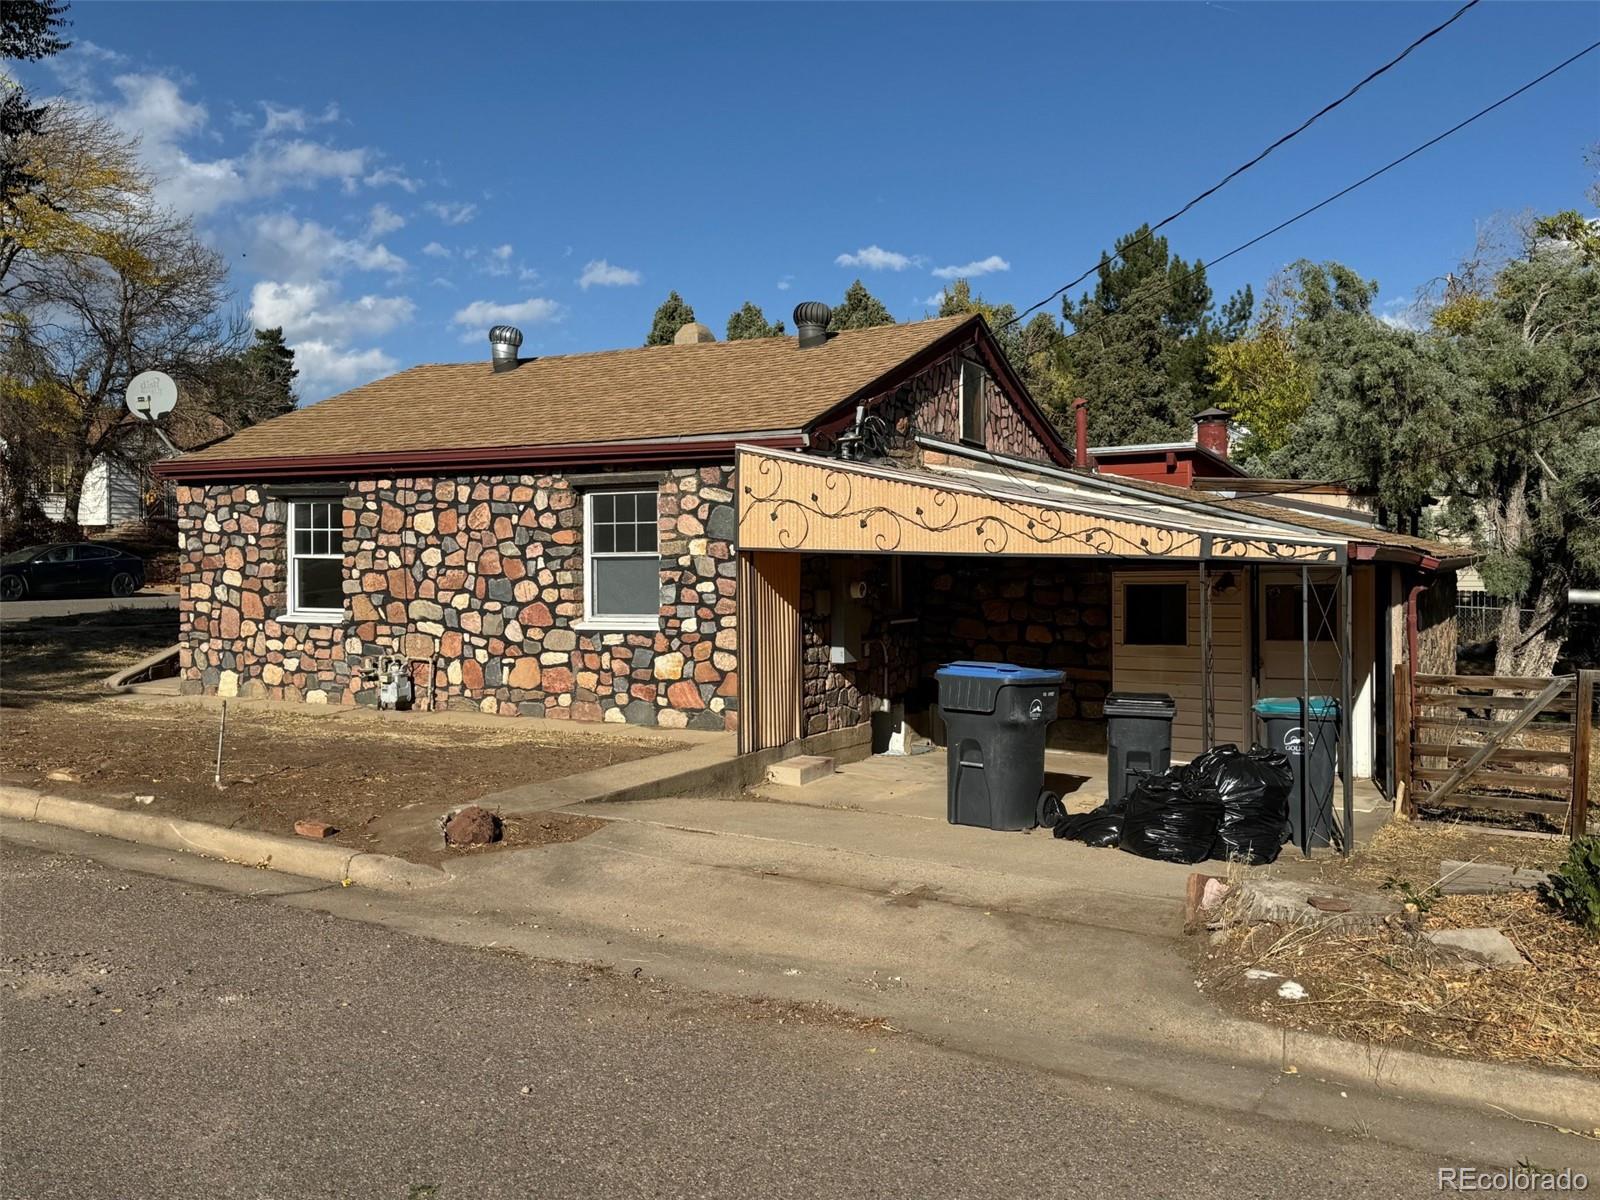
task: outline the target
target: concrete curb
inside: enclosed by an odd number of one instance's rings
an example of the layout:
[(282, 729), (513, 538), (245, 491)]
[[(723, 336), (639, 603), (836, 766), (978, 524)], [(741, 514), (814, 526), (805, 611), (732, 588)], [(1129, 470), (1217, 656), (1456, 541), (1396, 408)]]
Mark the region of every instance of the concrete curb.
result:
[(1547, 1122), (1586, 1132), (1596, 1129), (1600, 1105), (1600, 1080), (1554, 1069), (1451, 1058), (1222, 1016), (1207, 1028), (1186, 1027), (1166, 1044), (1202, 1055), (1334, 1079), (1394, 1094), (1480, 1108), (1493, 1104), (1524, 1118)]
[(440, 886), (451, 879), (444, 871), (384, 854), (352, 851), (338, 846), (253, 831), (233, 830), (195, 821), (121, 810), (8, 785), (0, 785), (0, 816), (45, 823), (207, 857), (241, 865), (274, 870), (320, 880), (392, 892), (404, 892)]

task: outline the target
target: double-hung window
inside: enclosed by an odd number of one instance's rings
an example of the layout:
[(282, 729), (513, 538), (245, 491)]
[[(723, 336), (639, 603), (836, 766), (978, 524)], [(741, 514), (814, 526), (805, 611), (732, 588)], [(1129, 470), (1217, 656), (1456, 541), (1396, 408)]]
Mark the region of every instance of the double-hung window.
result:
[(615, 629), (657, 629), (659, 622), (661, 591), (657, 528), (657, 492), (653, 489), (589, 491), (585, 495), (585, 624)]
[(342, 502), (339, 498), (297, 499), (288, 500), (288, 607), (287, 618), (328, 621), (341, 621), (344, 615)]

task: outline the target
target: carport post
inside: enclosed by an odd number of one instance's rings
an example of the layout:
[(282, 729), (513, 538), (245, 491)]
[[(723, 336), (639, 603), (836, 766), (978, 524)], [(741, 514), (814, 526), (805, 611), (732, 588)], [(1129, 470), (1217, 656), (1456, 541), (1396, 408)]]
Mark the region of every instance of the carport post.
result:
[(1302, 733), (1302, 761), (1299, 792), (1301, 840), (1302, 856), (1310, 857), (1311, 829), (1308, 806), (1309, 746), (1311, 731), (1309, 712), (1310, 660), (1309, 618), (1309, 568), (1303, 565), (1301, 570), (1302, 636), (1302, 689), (1300, 699), (1300, 725)]
[(1202, 693), (1201, 698), (1202, 714), (1202, 751), (1212, 748), (1214, 728), (1211, 649), (1212, 645), (1208, 563), (1203, 554), (1199, 562), (1200, 648)]
[(1351, 649), (1353, 640), (1353, 585), (1351, 571), (1347, 558), (1341, 555), (1339, 602), (1342, 608), (1340, 655), (1341, 669), (1340, 773), (1342, 780), (1343, 822), (1342, 853), (1346, 858), (1353, 852), (1353, 785), (1352, 774), (1353, 762), (1351, 705), (1352, 679)]

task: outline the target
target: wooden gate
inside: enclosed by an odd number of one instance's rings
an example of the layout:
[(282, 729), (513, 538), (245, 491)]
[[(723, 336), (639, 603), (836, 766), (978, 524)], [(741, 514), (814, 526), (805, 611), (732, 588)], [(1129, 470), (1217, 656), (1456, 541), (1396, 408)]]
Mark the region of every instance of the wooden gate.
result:
[(1396, 762), (1402, 812), (1412, 816), (1421, 807), (1539, 814), (1553, 819), (1575, 838), (1587, 832), (1597, 670), (1546, 678), (1417, 674), (1413, 693), (1400, 666), (1395, 677)]

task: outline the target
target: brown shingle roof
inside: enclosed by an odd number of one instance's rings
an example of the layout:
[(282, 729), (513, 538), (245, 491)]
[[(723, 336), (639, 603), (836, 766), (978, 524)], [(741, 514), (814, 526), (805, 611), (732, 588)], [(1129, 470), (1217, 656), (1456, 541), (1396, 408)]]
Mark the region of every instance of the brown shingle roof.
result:
[(531, 359), (510, 372), (493, 373), (487, 355), (475, 362), (416, 366), (251, 428), (179, 460), (180, 464), (227, 460), (567, 445), (798, 429), (977, 317), (963, 316), (841, 332), (821, 346), (800, 351), (794, 337), (689, 344)]

